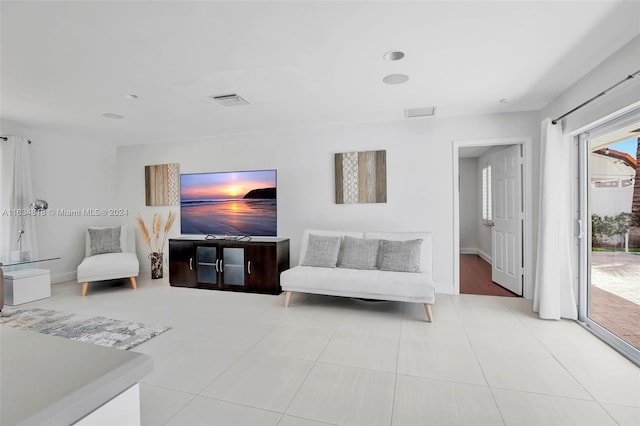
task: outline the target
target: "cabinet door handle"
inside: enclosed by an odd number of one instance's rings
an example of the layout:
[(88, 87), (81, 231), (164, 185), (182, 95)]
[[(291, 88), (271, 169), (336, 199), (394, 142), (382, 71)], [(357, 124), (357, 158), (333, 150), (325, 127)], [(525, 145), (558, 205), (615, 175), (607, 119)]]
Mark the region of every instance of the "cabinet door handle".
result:
[(223, 261), (221, 258), (219, 261), (220, 268), (220, 272), (224, 272), (223, 267)]
[(216, 272), (220, 272), (219, 265), (219, 261), (220, 260), (216, 259), (215, 266)]
[(249, 276), (251, 273), (251, 263), (250, 259), (247, 263), (247, 269)]
[(190, 270), (193, 270), (193, 259), (191, 256), (189, 259), (189, 266)]

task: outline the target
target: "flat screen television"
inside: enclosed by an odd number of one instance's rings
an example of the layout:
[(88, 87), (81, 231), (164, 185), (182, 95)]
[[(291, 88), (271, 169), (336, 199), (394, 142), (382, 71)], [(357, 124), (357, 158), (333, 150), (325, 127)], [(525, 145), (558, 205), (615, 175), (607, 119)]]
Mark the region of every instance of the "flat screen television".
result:
[(184, 174), (180, 174), (180, 207), (181, 233), (189, 235), (209, 235), (218, 237), (231, 236), (277, 236), (277, 170), (257, 170), (255, 171), (218, 172)]

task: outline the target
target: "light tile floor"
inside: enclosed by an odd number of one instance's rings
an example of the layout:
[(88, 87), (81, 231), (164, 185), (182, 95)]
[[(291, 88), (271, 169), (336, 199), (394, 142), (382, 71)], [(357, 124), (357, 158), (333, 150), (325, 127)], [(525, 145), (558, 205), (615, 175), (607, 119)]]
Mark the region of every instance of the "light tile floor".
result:
[(310, 295), (294, 295), (289, 308), (283, 308), (283, 297), (169, 287), (167, 280), (152, 280), (141, 277), (134, 292), (126, 282), (91, 283), (87, 297), (80, 297), (80, 286), (74, 282), (53, 285), (53, 297), (25, 305), (172, 326), (171, 330), (133, 349), (153, 356), (156, 370), (143, 379), (141, 387), (142, 422), (146, 425), (361, 425), (640, 425), (640, 369), (572, 321), (544, 321), (531, 312), (531, 302), (524, 299), (469, 295), (453, 296), (439, 295), (433, 309), (435, 323), (427, 323), (422, 305), (391, 302), (378, 302)]

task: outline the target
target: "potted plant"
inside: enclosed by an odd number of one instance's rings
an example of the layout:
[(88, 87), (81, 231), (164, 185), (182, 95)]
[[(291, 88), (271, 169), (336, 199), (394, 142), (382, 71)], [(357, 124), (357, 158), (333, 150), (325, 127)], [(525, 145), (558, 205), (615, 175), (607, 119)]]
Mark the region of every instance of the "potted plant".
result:
[[(163, 219), (160, 213), (155, 213), (152, 220), (151, 233), (139, 213), (138, 215), (137, 222), (143, 238), (150, 251), (149, 257), (151, 260), (151, 279), (163, 278), (163, 252), (166, 242), (168, 234), (175, 220), (175, 215), (170, 211), (163, 228)], [(163, 234), (161, 239), (161, 232), (163, 229)]]

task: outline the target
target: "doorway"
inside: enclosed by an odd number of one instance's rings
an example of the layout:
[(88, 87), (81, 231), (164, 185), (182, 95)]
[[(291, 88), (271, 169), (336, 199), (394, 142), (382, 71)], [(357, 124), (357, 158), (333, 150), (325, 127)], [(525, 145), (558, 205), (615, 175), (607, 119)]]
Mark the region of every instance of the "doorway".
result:
[(454, 294), (466, 293), (505, 296), (517, 296), (532, 297), (531, 278), (531, 252), (526, 243), (531, 237), (531, 218), (525, 213), (531, 211), (531, 197), (530, 138), (511, 138), (494, 140), (456, 141), (453, 145), (454, 180)]

